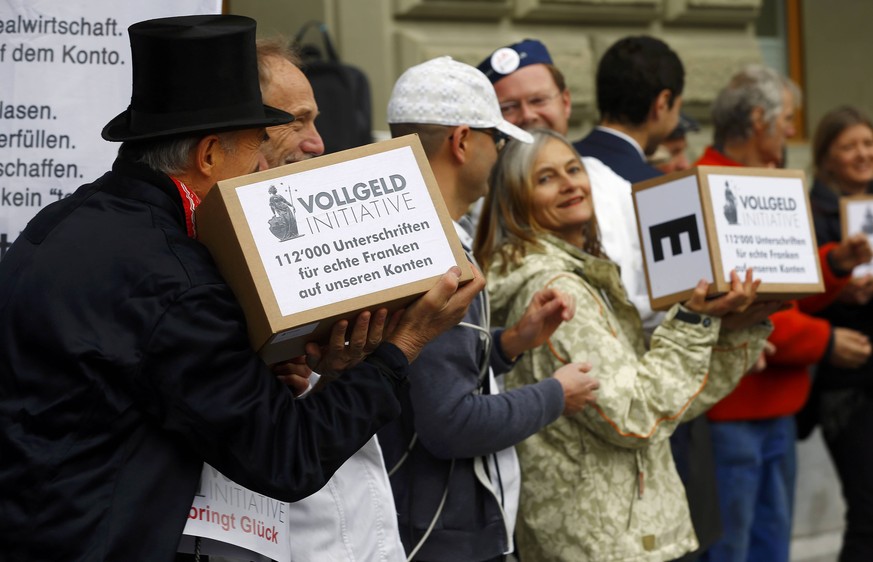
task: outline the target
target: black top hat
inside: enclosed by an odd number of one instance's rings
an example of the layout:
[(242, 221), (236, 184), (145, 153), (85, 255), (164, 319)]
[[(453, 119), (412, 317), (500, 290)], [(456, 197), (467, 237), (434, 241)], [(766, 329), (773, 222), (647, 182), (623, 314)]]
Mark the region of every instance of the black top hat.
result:
[(295, 118), (286, 112), (264, 105), (259, 88), (255, 42), (256, 21), (242, 16), (203, 15), (163, 18), (139, 22), (129, 28), (133, 70), (132, 98), (129, 108), (110, 121), (102, 131), (103, 138), (109, 141), (134, 141), (205, 132), (215, 132), (280, 125), (291, 121)]

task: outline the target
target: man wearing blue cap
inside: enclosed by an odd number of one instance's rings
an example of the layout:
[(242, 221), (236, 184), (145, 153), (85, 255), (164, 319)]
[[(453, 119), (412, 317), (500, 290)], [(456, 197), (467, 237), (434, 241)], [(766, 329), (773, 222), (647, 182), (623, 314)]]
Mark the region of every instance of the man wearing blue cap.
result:
[(130, 106), (103, 129), (104, 140), (123, 142), (111, 172), (37, 213), (0, 264), (0, 558), (11, 560), (173, 560), (205, 462), (252, 491), (291, 502), (318, 490), (342, 463), (400, 411), (399, 396), (408, 364), (428, 341), (457, 322), (484, 284), (480, 276), (458, 288), (459, 271), (446, 273), (433, 289), (409, 307), (385, 342), (377, 343), (386, 312), (360, 315), (345, 347), (345, 323), (339, 323), (331, 342), (340, 348), (319, 365), (347, 372), (318, 396), (299, 402), (251, 349), (242, 310), (204, 247), (197, 239), (196, 204), (217, 182), (257, 170), (266, 127), (288, 123), (294, 116), (263, 104), (258, 85), (254, 21), (246, 17), (209, 15), (166, 18), (137, 23), (129, 29), (132, 52), (133, 90)]
[(478, 68), (489, 78), (495, 89), (503, 116), (506, 120), (525, 129), (549, 128), (566, 136), (571, 108), (570, 93), (563, 75), (555, 65), (545, 45), (536, 39), (527, 39), (499, 49), (479, 64)]

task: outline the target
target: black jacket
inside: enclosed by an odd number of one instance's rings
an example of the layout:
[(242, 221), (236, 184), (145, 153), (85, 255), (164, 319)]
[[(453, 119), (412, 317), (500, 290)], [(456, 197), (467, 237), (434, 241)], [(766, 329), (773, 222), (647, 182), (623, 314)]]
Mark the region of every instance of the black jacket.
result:
[(171, 560), (182, 531), (204, 460), (241, 485), (281, 500), (293, 501), (320, 489), (335, 470), (382, 426), (400, 413), (395, 375), (404, 376), (407, 363), (400, 350), (388, 344), (378, 348), (375, 360), (364, 362), (319, 395), (297, 403), (250, 348), (241, 310), (203, 245), (187, 237), (181, 199), (169, 177), (119, 159), (108, 174), (36, 215), (0, 264), (0, 560)]
[[(810, 201), (817, 241), (819, 245), (841, 241), (842, 236), (839, 209), (839, 194), (816, 179), (810, 192)], [(816, 379), (816, 392), (832, 388), (863, 387), (873, 389), (873, 362), (869, 361), (859, 369), (842, 369), (825, 363), (819, 364)], [(851, 328), (873, 338), (873, 302), (860, 306), (835, 302), (816, 315), (827, 319), (833, 326)], [(873, 185), (868, 186), (867, 194), (873, 194)]]

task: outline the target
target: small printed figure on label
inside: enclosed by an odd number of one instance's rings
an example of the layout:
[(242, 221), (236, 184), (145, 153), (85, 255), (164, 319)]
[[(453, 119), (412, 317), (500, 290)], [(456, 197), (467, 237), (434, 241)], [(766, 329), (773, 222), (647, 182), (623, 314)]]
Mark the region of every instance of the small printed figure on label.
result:
[(728, 182), (726, 182), (724, 214), (729, 224), (734, 225), (738, 224), (738, 216), (735, 197)]
[[(288, 200), (279, 194), (276, 186), (270, 186), (268, 191), (270, 192), (269, 204), (274, 216), (268, 220), (270, 232), (281, 241), (287, 241), (303, 235), (298, 232), (296, 213), (293, 203)], [(289, 191), (289, 198), (293, 199)]]
[(873, 211), (871, 211), (871, 207), (868, 206), (866, 210), (864, 221), (862, 225), (862, 232), (868, 235), (873, 235)]

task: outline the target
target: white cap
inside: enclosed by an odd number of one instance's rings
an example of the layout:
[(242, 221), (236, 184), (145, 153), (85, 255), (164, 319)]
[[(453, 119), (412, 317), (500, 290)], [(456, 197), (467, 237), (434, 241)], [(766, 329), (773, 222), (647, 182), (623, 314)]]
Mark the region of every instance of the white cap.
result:
[(387, 120), (389, 124), (405, 123), (453, 126), (467, 125), (473, 128), (494, 128), (522, 142), (530, 143), (534, 140), (529, 133), (503, 119), (494, 88), (486, 75), (474, 67), (454, 60), (448, 56), (442, 56), (407, 69), (396, 82), (387, 108)]

